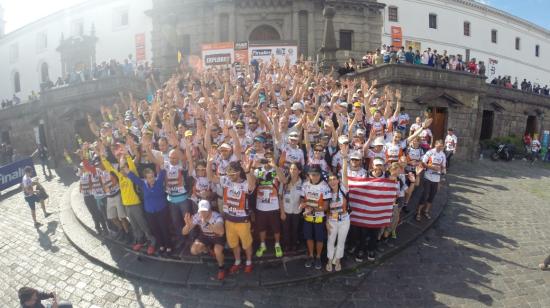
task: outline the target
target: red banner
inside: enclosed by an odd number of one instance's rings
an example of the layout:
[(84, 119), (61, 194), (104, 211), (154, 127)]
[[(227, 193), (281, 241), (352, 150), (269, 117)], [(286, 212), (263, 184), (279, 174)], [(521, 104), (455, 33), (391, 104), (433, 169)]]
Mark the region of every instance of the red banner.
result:
[(393, 45), (395, 50), (399, 49), (403, 46), (402, 41), (402, 31), (401, 27), (397, 26), (391, 26), (391, 31), (392, 45)]
[(136, 57), (136, 61), (145, 61), (146, 59), (145, 39), (145, 33), (135, 34)]

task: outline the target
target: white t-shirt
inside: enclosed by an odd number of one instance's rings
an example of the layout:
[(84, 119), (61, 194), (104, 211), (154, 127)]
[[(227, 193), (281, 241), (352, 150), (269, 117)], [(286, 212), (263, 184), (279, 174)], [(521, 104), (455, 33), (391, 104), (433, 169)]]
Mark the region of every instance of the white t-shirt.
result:
[(194, 224), (199, 226), (203, 234), (208, 237), (220, 237), (212, 230), (212, 226), (219, 223), (223, 224), (223, 222), (224, 222), (222, 217), (219, 213), (212, 211), (210, 219), (207, 221), (203, 222), (203, 221), (199, 212), (193, 215), (192, 219)]
[(457, 139), (456, 135), (447, 135), (445, 139), (445, 149), (448, 151), (454, 151), (457, 143)]
[(303, 182), (300, 178), (294, 185), (290, 186), (288, 183), (285, 187), (281, 189), (283, 195), (284, 209), (285, 213), (290, 214), (300, 214), (301, 210), (299, 207), (300, 205), (300, 198), (302, 194)]
[[(446, 157), (443, 151), (437, 152), (435, 148), (426, 152), (422, 159), (423, 162), (429, 166), (440, 166), (441, 170), (445, 168), (446, 164)], [(441, 173), (430, 169), (427, 169), (424, 174), (425, 178), (433, 182), (440, 182)]]
[[(32, 190), (32, 178), (28, 176), (25, 174), (22, 179), (22, 184), (25, 197), (26, 196), (32, 196), (32, 194), (30, 194), (25, 190), (27, 189)], [(30, 187), (31, 189), (28, 188)]]
[[(303, 197), (307, 205), (314, 208), (318, 207), (324, 200), (331, 200), (332, 196), (331, 190), (327, 183), (321, 180), (318, 184), (313, 184), (309, 181), (306, 181), (303, 185), (302, 193), (301, 197)], [(319, 212), (313, 211), (305, 216), (322, 217), (326, 216), (324, 212)]]

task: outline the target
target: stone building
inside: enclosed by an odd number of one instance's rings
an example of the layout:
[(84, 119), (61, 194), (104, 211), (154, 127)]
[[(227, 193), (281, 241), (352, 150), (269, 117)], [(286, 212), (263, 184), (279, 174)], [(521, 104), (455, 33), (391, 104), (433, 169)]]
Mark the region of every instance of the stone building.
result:
[(424, 117), (431, 117), (433, 121), (431, 129), (435, 139), (444, 139), (447, 128), (453, 128), (457, 134), (459, 147), (456, 157), (460, 159), (470, 160), (479, 157), (480, 141), (500, 137), (505, 137), (513, 135), (519, 137), (526, 133), (542, 135), (542, 131), (550, 129), (550, 119), (544, 116), (550, 112), (550, 97), (494, 86), (486, 83), (485, 78), (465, 72), (435, 69), (428, 67), (416, 65), (395, 65), (388, 64), (359, 71), (354, 78), (366, 78), (370, 80), (377, 80), (380, 92), (384, 86), (401, 90), (403, 104), (412, 121), (418, 116)]
[(148, 13), (152, 18), (153, 25), (152, 40), (153, 64), (162, 71), (163, 77), (167, 77), (177, 64), (177, 51), (181, 50), (183, 54), (200, 54), (201, 44), (206, 43), (231, 41), (235, 42), (244, 41), (288, 40), (297, 42), (299, 54), (314, 60), (322, 45), (325, 20), (323, 9), (329, 5), (334, 7), (337, 13), (333, 19), (338, 50), (337, 57), (340, 62), (349, 56), (360, 58), (366, 50), (373, 50), (381, 45), (382, 13), (384, 5), (374, 0), (342, 0), (336, 1), (318, 0), (153, 0), (153, 9)]

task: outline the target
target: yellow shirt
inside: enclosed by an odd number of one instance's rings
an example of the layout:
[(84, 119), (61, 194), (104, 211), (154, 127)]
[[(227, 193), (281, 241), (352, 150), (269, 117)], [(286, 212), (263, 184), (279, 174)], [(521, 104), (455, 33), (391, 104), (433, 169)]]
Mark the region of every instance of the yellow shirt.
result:
[[(113, 167), (110, 162), (103, 157), (101, 157), (102, 164), (108, 172), (112, 172), (118, 177), (121, 195), (122, 204), (125, 206), (130, 206), (139, 205), (141, 202), (138, 195), (135, 191), (133, 182), (127, 177), (115, 169)], [(126, 158), (130, 172), (135, 172), (133, 173), (138, 174), (136, 167), (133, 161), (129, 155), (126, 155)]]

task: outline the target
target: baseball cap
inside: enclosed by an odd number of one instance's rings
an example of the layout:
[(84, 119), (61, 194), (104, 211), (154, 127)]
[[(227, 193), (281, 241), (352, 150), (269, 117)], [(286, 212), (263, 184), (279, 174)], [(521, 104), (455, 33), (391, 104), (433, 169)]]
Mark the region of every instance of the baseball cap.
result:
[(382, 146), (384, 145), (384, 141), (383, 137), (377, 137), (373, 142), (373, 146), (378, 146), (382, 145)]
[(229, 149), (229, 150), (233, 148), (228, 144), (226, 143), (222, 143), (219, 147), (219, 149)]
[(359, 159), (359, 160), (363, 158), (363, 157), (360, 151), (353, 151), (350, 155), (350, 159)]
[(256, 136), (254, 139), (254, 141), (258, 141), (259, 142), (264, 143), (266, 142), (266, 138), (264, 136), (260, 135)]
[(348, 107), (348, 103), (346, 102), (341, 102), (340, 101), (339, 106), (343, 108), (347, 108)]
[(348, 136), (342, 135), (338, 137), (338, 143), (343, 144), (345, 144), (349, 143), (349, 138), (347, 137)]
[(365, 130), (360, 128), (356, 130), (355, 135), (358, 136), (362, 136), (360, 135), (364, 136), (365, 134)]
[(362, 106), (360, 102), (354, 102), (353, 105), (353, 107), (361, 108), (361, 106)]
[(296, 102), (292, 105), (291, 110), (303, 110), (303, 107), (301, 103), (297, 102)]
[(308, 173), (321, 173), (321, 169), (319, 165), (315, 164), (313, 165), (311, 165), (308, 169)]
[(384, 159), (380, 158), (381, 157), (377, 157), (373, 159), (373, 165), (384, 165), (385, 163)]
[(297, 132), (291, 132), (288, 137), (290, 139), (298, 140), (299, 138), (299, 136)]
[(184, 134), (185, 137), (193, 136), (193, 132), (190, 130), (186, 130)]
[(209, 201), (205, 200), (200, 200), (198, 204), (198, 212), (206, 212), (210, 210), (210, 205)]

